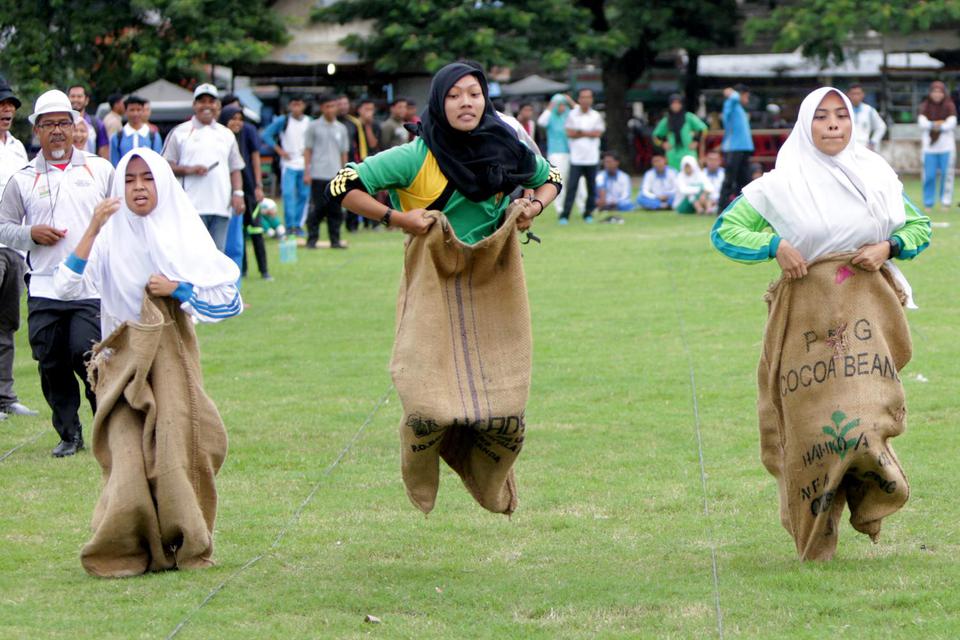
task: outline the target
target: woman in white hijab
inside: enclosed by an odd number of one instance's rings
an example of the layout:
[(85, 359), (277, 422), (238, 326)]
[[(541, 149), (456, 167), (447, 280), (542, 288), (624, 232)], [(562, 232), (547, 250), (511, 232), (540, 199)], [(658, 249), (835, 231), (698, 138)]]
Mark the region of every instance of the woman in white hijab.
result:
[(677, 195), (673, 205), (676, 212), (685, 214), (694, 213), (701, 215), (706, 213), (710, 205), (710, 194), (712, 190), (712, 185), (705, 177), (696, 159), (691, 156), (684, 156), (681, 160), (681, 166), (677, 176)]
[(74, 251), (55, 272), (54, 282), (57, 293), (65, 298), (83, 295), (85, 282), (100, 292), (102, 334), (104, 338), (126, 321), (138, 321), (146, 289), (153, 296), (168, 296), (178, 300), (183, 311), (204, 322), (216, 322), (240, 313), (244, 307), (236, 284), (240, 274), (236, 264), (217, 250), (192, 204), (162, 156), (147, 148), (137, 148), (124, 156), (117, 168), (113, 197), (103, 201), (95, 210), (89, 226)]
[(768, 313), (757, 379), (761, 461), (778, 482), (781, 522), (794, 539), (799, 557), (804, 560), (828, 560), (836, 550), (841, 513), (849, 505), (851, 526), (878, 541), (882, 519), (900, 509), (909, 495), (907, 480), (888, 440), (904, 432), (906, 411), (904, 392), (899, 372), (909, 362), (912, 346), (903, 306), (910, 300), (909, 284), (889, 258), (912, 259), (930, 243), (930, 222), (904, 197), (902, 185), (892, 168), (878, 154), (857, 145), (853, 137), (852, 105), (842, 92), (826, 86), (809, 94), (801, 105), (796, 125), (778, 155), (775, 169), (747, 185), (716, 222), (711, 237), (716, 248), (735, 261), (753, 263), (776, 258), (783, 275), (767, 292)]
[(744, 188), (743, 194), (727, 207), (714, 226), (711, 236), (714, 246), (732, 260), (745, 263), (763, 262), (775, 258), (787, 279), (803, 278), (809, 262), (832, 252), (858, 251), (851, 263), (874, 272), (889, 258), (912, 259), (927, 247), (930, 237), (930, 220), (907, 199), (897, 175), (881, 156), (857, 144), (852, 137), (852, 106), (845, 94), (831, 87), (823, 87), (809, 94), (802, 103), (796, 125), (778, 154), (775, 169)]

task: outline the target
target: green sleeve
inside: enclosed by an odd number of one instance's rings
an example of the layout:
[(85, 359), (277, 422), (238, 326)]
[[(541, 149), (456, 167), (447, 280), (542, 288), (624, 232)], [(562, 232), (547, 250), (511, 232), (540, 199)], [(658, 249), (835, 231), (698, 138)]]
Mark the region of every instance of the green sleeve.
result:
[(667, 118), (662, 118), (659, 122), (656, 127), (652, 133), (652, 137), (661, 139), (661, 140), (665, 139), (668, 132), (667, 127), (668, 122)]
[(368, 157), (362, 163), (348, 163), (347, 167), (355, 169), (368, 193), (375, 193), (382, 190), (403, 188), (411, 184), (420, 170), (426, 156), (426, 146), (421, 138), (414, 141), (398, 146)]
[(686, 117), (687, 123), (690, 128), (692, 132), (700, 132), (708, 130), (708, 127), (705, 122), (693, 113), (688, 112)]
[(904, 225), (891, 236), (900, 245), (900, 251), (896, 258), (908, 260), (914, 258), (929, 246), (932, 232), (930, 218), (924, 215), (910, 200), (904, 193), (904, 200), (906, 219)]
[(541, 156), (536, 155), (537, 168), (532, 178), (527, 183), (523, 184), (523, 188), (536, 188), (541, 186), (548, 181), (552, 181), (551, 170), (551, 166), (549, 162)]
[(715, 223), (711, 233), (711, 240), (716, 249), (734, 261), (748, 264), (768, 261), (775, 257), (780, 242), (780, 238), (761, 215), (744, 197), (740, 196), (727, 207)]

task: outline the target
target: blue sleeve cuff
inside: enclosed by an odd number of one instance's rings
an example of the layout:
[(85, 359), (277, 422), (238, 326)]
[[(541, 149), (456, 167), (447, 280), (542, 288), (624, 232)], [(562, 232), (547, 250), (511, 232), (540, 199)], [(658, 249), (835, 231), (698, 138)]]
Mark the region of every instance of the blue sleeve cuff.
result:
[(76, 273), (82, 275), (87, 264), (87, 260), (81, 259), (76, 256), (75, 253), (71, 253), (66, 259), (64, 263), (67, 268)]
[(770, 243), (769, 248), (769, 252), (768, 254), (770, 258), (775, 258), (781, 241), (781, 237), (777, 235), (774, 235)]
[(171, 295), (182, 303), (186, 302), (193, 296), (193, 285), (186, 282), (180, 282)]

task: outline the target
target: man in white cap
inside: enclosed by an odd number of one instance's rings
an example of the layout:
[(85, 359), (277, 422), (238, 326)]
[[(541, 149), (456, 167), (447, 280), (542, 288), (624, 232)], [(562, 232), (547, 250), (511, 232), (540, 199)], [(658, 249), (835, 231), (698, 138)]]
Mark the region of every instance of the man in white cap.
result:
[(244, 210), (241, 170), (245, 167), (235, 136), (229, 129), (216, 121), (220, 105), (217, 88), (211, 84), (200, 84), (194, 91), (194, 118), (174, 128), (168, 136), (162, 153), (170, 164), (175, 175), (180, 176), (185, 191), (199, 212), (218, 249), (224, 250), (230, 216), (242, 214)]
[(52, 452), (55, 457), (71, 456), (83, 447), (82, 429), (78, 413), (81, 401), (76, 375), (82, 380), (91, 409), (95, 412), (95, 396), (86, 379), (87, 355), (94, 343), (100, 340), (99, 293), (91, 288), (79, 300), (67, 301), (57, 296), (53, 284), (53, 271), (72, 252), (90, 222), (95, 207), (111, 194), (114, 171), (109, 161), (75, 148), (72, 143), (74, 123), (78, 115), (63, 92), (53, 89), (39, 96), (30, 119), (42, 151), (10, 178), (0, 200), (0, 244), (27, 252), (28, 278), (28, 328), (33, 357), (37, 360), (44, 396), (52, 410), (52, 422), (62, 441)]
[[(20, 298), (22, 294), (25, 264), (21, 255), (17, 251), (0, 244), (0, 421), (10, 414), (36, 416), (37, 412), (31, 410), (19, 402), (14, 390), (13, 366), (14, 362), (14, 335), (20, 325)], [(21, 103), (5, 80), (0, 79), (0, 196), (11, 176), (29, 163), (24, 146), (10, 131), (14, 115)]]

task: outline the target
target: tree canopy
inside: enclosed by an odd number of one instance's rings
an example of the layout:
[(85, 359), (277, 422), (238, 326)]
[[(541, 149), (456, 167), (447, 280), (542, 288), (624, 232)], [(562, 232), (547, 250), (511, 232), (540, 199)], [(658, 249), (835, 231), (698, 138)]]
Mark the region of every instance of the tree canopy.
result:
[(0, 0), (0, 72), (28, 98), (51, 86), (63, 88), (74, 82), (86, 83), (101, 97), (110, 92), (124, 92), (160, 77), (173, 81), (197, 78), (203, 64), (229, 65), (258, 59), (268, 53), (273, 45), (286, 39), (285, 27), (265, 0), (72, 0)]
[(803, 0), (778, 7), (766, 18), (752, 18), (745, 26), (746, 39), (753, 42), (759, 34), (775, 35), (775, 49), (783, 51), (800, 49), (805, 56), (825, 62), (841, 62), (848, 55), (846, 49), (853, 36), (864, 35), (872, 31), (883, 34), (925, 31), (940, 25), (955, 23), (960, 19), (960, 2), (954, 0), (813, 0)]

